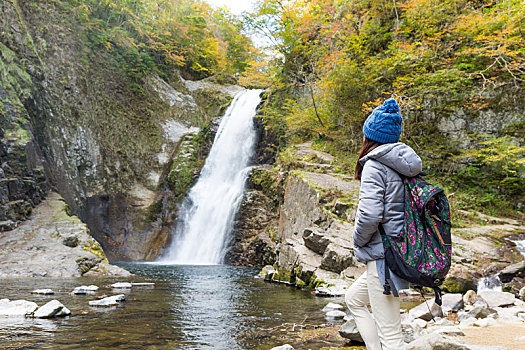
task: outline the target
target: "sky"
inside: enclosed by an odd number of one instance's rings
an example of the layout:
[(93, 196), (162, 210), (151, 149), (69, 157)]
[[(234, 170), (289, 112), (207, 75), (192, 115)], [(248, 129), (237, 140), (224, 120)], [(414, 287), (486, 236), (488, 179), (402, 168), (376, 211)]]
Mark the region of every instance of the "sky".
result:
[(219, 7), (226, 6), (229, 8), (231, 12), (238, 15), (242, 13), (244, 11), (250, 11), (255, 0), (204, 0), (210, 4), (215, 7)]

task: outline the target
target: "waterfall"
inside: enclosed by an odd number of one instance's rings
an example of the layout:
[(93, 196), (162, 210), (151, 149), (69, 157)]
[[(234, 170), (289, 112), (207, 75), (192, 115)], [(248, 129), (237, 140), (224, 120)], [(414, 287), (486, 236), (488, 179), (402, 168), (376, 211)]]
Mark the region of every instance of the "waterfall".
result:
[(200, 265), (207, 265), (220, 264), (225, 254), (233, 225), (233, 221), (243, 196), (245, 181), (250, 170), (249, 165), (254, 152), (256, 133), (253, 121), (260, 98), (261, 90), (245, 90), (236, 95), (221, 121), (211, 149), (199, 178), (184, 200), (181, 206), (172, 244), (165, 257), (160, 260), (164, 263)]
[(496, 275), (491, 275), (493, 276), (486, 277), (482, 277), (478, 282), (477, 288), (477, 292), (485, 291), (489, 290), (494, 291), (502, 291), (502, 284), (498, 276)]

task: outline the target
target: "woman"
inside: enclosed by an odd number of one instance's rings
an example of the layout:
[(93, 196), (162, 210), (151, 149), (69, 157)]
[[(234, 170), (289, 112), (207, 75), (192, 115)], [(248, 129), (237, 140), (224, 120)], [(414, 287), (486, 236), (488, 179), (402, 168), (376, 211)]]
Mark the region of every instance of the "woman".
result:
[[(420, 173), (422, 169), (422, 161), (413, 149), (403, 143), (398, 142), (402, 129), (402, 119), (397, 102), (392, 97), (374, 110), (365, 122), (363, 127), (364, 137), (355, 170), (355, 178), (361, 180), (358, 209), (356, 215), (353, 237), (354, 243), (354, 253), (357, 260), (367, 264), (367, 270), (351, 285), (346, 294), (345, 299), (368, 350), (405, 350), (400, 320), (400, 306), (397, 291), (408, 287), (408, 283), (385, 268), (384, 250), (380, 234), (382, 228), (386, 234), (396, 235), (400, 233), (404, 218), (404, 187), (400, 175), (411, 177)], [(374, 318), (369, 311), (367, 305), (370, 305)]]

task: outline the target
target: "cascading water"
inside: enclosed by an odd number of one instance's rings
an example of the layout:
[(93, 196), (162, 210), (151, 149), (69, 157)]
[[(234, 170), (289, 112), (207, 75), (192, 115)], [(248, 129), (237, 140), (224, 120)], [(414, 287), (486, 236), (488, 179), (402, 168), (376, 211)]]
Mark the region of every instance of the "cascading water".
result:
[(200, 176), (196, 183), (191, 189), (182, 204), (178, 219), (173, 242), (166, 256), (162, 258), (160, 262), (174, 264), (209, 265), (220, 264), (225, 254), (226, 245), (233, 226), (233, 221), (241, 201), (244, 190), (245, 181), (250, 170), (249, 164), (253, 155), (256, 138), (256, 134), (253, 122), (257, 107), (261, 100), (260, 95), (262, 90), (245, 90), (236, 95), (233, 101), (227, 110), (220, 124), (213, 144)]
[[(485, 277), (481, 278), (478, 282), (477, 289), (478, 293), (481, 291), (487, 290), (498, 291), (502, 291), (502, 283), (498, 275), (492, 275), (494, 276)], [(511, 240), (516, 246), (516, 248), (525, 259), (525, 240)]]

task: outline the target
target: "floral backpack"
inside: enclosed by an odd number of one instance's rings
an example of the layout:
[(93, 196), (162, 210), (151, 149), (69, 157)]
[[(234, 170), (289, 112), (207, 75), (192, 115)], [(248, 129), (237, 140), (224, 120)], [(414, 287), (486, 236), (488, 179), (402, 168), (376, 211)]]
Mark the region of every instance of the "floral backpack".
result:
[[(441, 291), (439, 287), (444, 281), (451, 265), (452, 246), (451, 241), (451, 224), (449, 203), (442, 189), (427, 182), (419, 175), (415, 177), (403, 177), (404, 186), (405, 206), (404, 212), (405, 216), (403, 227), (399, 236), (393, 236), (385, 233), (381, 224), (379, 227), (385, 251), (386, 265), (398, 276), (416, 285), (434, 288), (436, 304), (441, 305)], [(390, 290), (389, 282), (390, 278), (388, 268), (386, 271), (385, 294), (389, 294)]]

